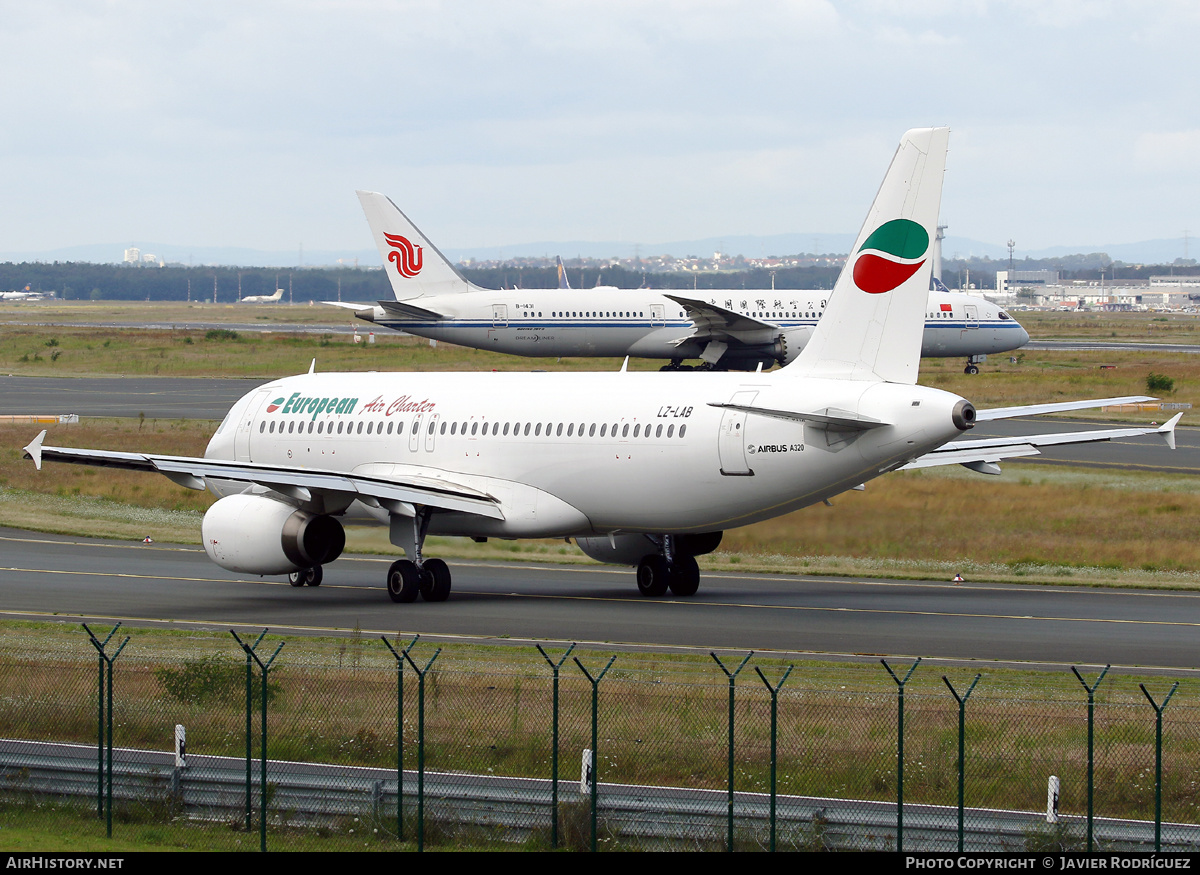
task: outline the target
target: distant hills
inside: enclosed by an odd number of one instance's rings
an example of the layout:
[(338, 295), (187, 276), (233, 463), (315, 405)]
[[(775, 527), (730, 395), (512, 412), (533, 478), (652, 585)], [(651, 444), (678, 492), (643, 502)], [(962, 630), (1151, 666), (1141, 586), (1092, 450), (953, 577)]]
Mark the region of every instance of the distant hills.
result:
[[(492, 247), (450, 247), (442, 250), (454, 262), (466, 259), (489, 261), (526, 257), (628, 258), (661, 255), (710, 257), (716, 252), (753, 258), (776, 255), (846, 253), (853, 244), (854, 235), (846, 233), (798, 233), (763, 236), (739, 235), (657, 243), (637, 243), (621, 241), (548, 241)], [(275, 251), (233, 247), (191, 247), (169, 244), (147, 243), (137, 246), (143, 254), (151, 254), (170, 263), (189, 265), (229, 265), (293, 269), (299, 266), (352, 266), (356, 258), (361, 267), (377, 267), (381, 260), (373, 249), (338, 251), (327, 250)], [(1016, 258), (1047, 259), (1078, 253), (1106, 253), (1109, 258), (1127, 263), (1168, 264), (1185, 255), (1179, 237), (1136, 242), (1052, 247), (1031, 251), (1017, 247)], [(125, 244), (96, 244), (41, 251), (0, 251), (0, 262), (60, 262), (121, 263)], [(1007, 247), (949, 235), (943, 242), (943, 258), (989, 258), (1008, 259)]]

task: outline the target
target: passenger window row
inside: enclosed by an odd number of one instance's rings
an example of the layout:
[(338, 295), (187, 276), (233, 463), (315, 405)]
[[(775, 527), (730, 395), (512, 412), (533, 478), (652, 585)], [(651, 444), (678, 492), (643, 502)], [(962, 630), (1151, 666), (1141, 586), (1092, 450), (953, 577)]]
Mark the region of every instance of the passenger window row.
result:
[[(440, 435), (461, 436), (472, 436), (569, 437), (672, 438), (685, 436), (687, 424), (680, 424), (677, 432), (675, 423), (666, 424), (614, 423), (546, 423), (538, 422), (492, 423), (444, 421), (439, 424), (431, 419), (426, 429), (426, 434), (433, 434), (436, 427)], [(274, 434), (335, 434), (334, 422), (295, 421), (281, 422), (263, 420), (258, 432)], [(355, 423), (336, 422), (336, 434), (385, 434), (385, 423), (368, 420)], [(405, 423), (387, 422), (386, 434), (402, 435), (407, 431)], [(422, 421), (417, 419), (412, 421), (410, 433), (417, 433)]]

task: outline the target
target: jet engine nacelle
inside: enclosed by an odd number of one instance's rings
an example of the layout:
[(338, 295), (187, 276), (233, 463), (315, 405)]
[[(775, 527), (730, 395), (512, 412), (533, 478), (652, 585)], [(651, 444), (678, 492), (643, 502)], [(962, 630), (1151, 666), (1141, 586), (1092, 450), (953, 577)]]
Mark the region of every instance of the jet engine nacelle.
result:
[(238, 494), (220, 499), (205, 514), (202, 524), (203, 545), (210, 559), (227, 570), (262, 575), (283, 574), (328, 563), (339, 557), (345, 545), (345, 534), (341, 522), (330, 516), (312, 514), (266, 496)]
[(574, 538), (576, 544), (586, 555), (600, 562), (617, 565), (636, 566), (646, 555), (659, 552), (657, 544), (644, 534), (618, 534), (611, 537), (611, 542), (609, 536)]
[[(595, 560), (610, 564), (635, 566), (648, 554), (660, 552), (658, 541), (644, 534), (619, 534), (612, 536), (588, 537), (576, 538), (575, 542), (584, 553)], [(723, 532), (675, 535), (673, 539), (676, 552), (694, 556), (710, 553), (720, 544)]]
[(776, 340), (774, 346), (775, 357), (781, 366), (793, 362), (811, 338), (813, 330), (812, 326), (802, 326), (784, 330)]

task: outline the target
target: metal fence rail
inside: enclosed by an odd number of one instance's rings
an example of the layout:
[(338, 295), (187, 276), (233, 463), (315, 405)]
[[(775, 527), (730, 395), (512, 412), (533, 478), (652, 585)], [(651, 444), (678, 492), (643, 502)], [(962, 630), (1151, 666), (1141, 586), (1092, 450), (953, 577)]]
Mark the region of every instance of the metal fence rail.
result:
[[(387, 769), (268, 760), (271, 803), (278, 825), (314, 827), (353, 817), (366, 824), (386, 824), (397, 803), (395, 772)], [(236, 820), (244, 801), (244, 760), (230, 757), (188, 756), (186, 769), (176, 767), (173, 752), (114, 748), (114, 799), (128, 801), (154, 800), (183, 816)], [(606, 836), (643, 847), (720, 847), (724, 841), (726, 792), (675, 787), (604, 784), (601, 791), (599, 816)], [(497, 829), (504, 840), (523, 841), (532, 829), (549, 822), (552, 796), (550, 780), (428, 771), (425, 776), (427, 803), (441, 824)], [(811, 850), (895, 850), (896, 805), (865, 800), (782, 796), (778, 800), (780, 831), (784, 845)], [(0, 739), (0, 784), (7, 792), (84, 800), (94, 796), (96, 781), (95, 748), (84, 745)], [(983, 809), (966, 810), (966, 852), (1024, 851), (1032, 835), (1045, 826), (1045, 813)], [(912, 851), (944, 852), (957, 850), (957, 809), (948, 806), (908, 805), (906, 814), (921, 826), (910, 828), (905, 841)], [(1145, 821), (1100, 818), (1096, 834), (1107, 850), (1145, 850), (1152, 842), (1153, 824)], [(770, 805), (764, 793), (736, 792), (735, 803), (741, 841), (748, 846), (763, 845)], [(1200, 825), (1163, 824), (1171, 839), (1162, 847), (1167, 852), (1200, 852)], [(577, 782), (560, 784), (559, 795), (563, 805), (587, 804)], [(416, 773), (406, 773), (406, 787), (416, 788)], [(404, 795), (415, 801), (415, 790)]]

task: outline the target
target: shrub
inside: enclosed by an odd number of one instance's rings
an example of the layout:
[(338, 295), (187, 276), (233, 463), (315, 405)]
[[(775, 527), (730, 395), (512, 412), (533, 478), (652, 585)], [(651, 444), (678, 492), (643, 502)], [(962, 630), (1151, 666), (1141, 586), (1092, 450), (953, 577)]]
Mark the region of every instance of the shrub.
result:
[(1172, 392), (1174, 389), (1174, 381), (1172, 377), (1152, 372), (1147, 375), (1146, 382), (1147, 390), (1151, 392)]
[[(196, 660), (188, 661), (178, 668), (162, 667), (155, 671), (156, 678), (171, 697), (183, 703), (223, 702), (234, 705), (245, 701), (245, 666), (223, 654), (215, 654)], [(261, 699), (261, 674), (255, 669), (252, 679), (252, 694), (256, 702)], [(278, 684), (267, 682), (267, 701), (272, 701), (279, 692)]]

